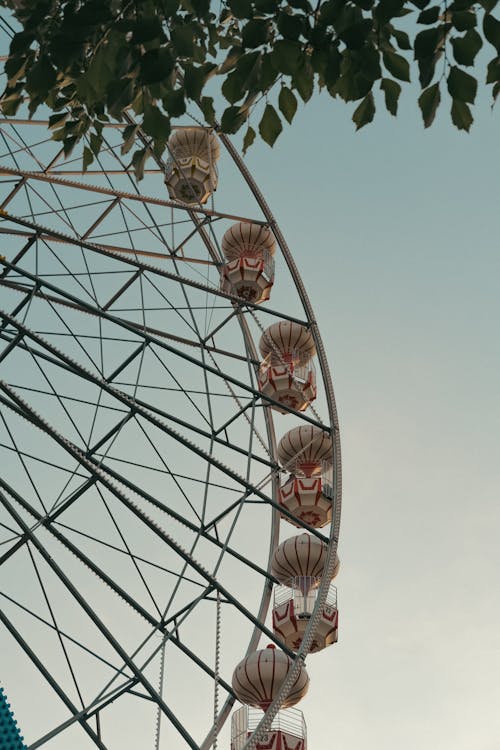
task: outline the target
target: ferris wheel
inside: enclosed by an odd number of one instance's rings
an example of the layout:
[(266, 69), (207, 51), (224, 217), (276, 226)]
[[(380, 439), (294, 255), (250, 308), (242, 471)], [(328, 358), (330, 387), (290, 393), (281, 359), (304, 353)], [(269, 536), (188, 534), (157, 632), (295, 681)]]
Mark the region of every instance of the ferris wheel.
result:
[(29, 748), (175, 748), (196, 750), (258, 748), (305, 750), (306, 741), (303, 715), (294, 707), (309, 688), (304, 659), (309, 652), (320, 652), (337, 640), (338, 612), (335, 586), (341, 498), (340, 443), (333, 390), (324, 348), (307, 294), (288, 245), (247, 167), (228, 138), (191, 120), (172, 131), (168, 160), (152, 159), (144, 181), (137, 185), (122, 147), (121, 127), (130, 127), (136, 144), (148, 147), (147, 139), (133, 121), (103, 127), (103, 147), (85, 173), (81, 170), (84, 142), (67, 157), (44, 121), (19, 116), (0, 120), (0, 639), (3, 681)]

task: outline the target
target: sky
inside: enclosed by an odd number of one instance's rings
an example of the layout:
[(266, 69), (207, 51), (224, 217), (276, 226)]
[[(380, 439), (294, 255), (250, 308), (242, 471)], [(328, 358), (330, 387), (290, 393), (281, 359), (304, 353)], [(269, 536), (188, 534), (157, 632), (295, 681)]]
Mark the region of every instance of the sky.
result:
[[(387, 750), (499, 750), (500, 732), (498, 674), (500, 670), (498, 509), (499, 349), (498, 339), (500, 262), (496, 244), (499, 197), (498, 110), (491, 112), (487, 96), (482, 96), (470, 135), (457, 132), (450, 123), (445, 101), (432, 128), (424, 132), (415, 101), (415, 89), (403, 94), (397, 119), (380, 110), (373, 124), (355, 134), (348, 107), (321, 95), (299, 109), (293, 126), (285, 130), (272, 150), (257, 141), (245, 159), (285, 234), (313, 304), (331, 365), (341, 428), (344, 496), (339, 551), (342, 566), (337, 582), (341, 625), (338, 644), (308, 659), (311, 687), (301, 705), (307, 723), (309, 750), (383, 748)], [(282, 287), (278, 298), (283, 305), (289, 290)]]
[(293, 249), (314, 306), (331, 363), (340, 422), (343, 454), (343, 512), (339, 548), (342, 567), (338, 580), (340, 617), (339, 644), (307, 660), (312, 686), (301, 706), (306, 716), (310, 748), (409, 750), (495, 750), (500, 742), (498, 673), (500, 669), (498, 504), (500, 407), (498, 384), (500, 353), (498, 333), (500, 260), (497, 241), (500, 153), (498, 141), (499, 113), (481, 100), (470, 135), (453, 129), (444, 102), (431, 130), (422, 127), (413, 89), (403, 96), (397, 120), (380, 110), (373, 124), (355, 134), (347, 107), (320, 95), (302, 109), (271, 151), (261, 144), (250, 152), (248, 161)]

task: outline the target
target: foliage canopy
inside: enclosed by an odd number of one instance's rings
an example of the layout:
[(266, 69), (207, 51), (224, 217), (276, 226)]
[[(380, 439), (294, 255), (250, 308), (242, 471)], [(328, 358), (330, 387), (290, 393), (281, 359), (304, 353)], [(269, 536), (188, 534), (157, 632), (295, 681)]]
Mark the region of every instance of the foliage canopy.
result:
[[(497, 0), (458, 0), (431, 5), (434, 0), (318, 0), (314, 5), (308, 0), (227, 0), (219, 5), (203, 0), (0, 0), (0, 5), (13, 9), (19, 31), (13, 35), (5, 68), (7, 83), (0, 102), (5, 115), (13, 115), (26, 99), (31, 116), (42, 103), (50, 108), (53, 137), (63, 142), (66, 154), (85, 135), (84, 168), (90, 164), (102, 145), (102, 125), (110, 119), (127, 120), (127, 110), (133, 111), (156, 156), (162, 156), (170, 131), (171, 121), (183, 115), (193, 102), (200, 108), (204, 122), (216, 125), (213, 98), (206, 93), (206, 85), (213, 76), (220, 76), (220, 90), (227, 103), (219, 125), (224, 132), (234, 133), (246, 125), (244, 148), (251, 146), (257, 131), (248, 123), (250, 114), (256, 110), (259, 135), (272, 147), (282, 130), (284, 121), (292, 123), (300, 99), (307, 103), (316, 87), (343, 101), (356, 103), (352, 118), (358, 130), (373, 120), (376, 111), (374, 92), (379, 87), (388, 111), (396, 116), (402, 83), (410, 82), (410, 60), (416, 60), (421, 91), (418, 102), (426, 128), (432, 124), (444, 90), (451, 100), (451, 117), (455, 127), (468, 131), (473, 121), (472, 110), (478, 88), (478, 75), (492, 90), (493, 102), (500, 92), (500, 21), (494, 16)], [(123, 154), (133, 149), (138, 126), (131, 122), (123, 130)], [(137, 149), (131, 159), (140, 178), (149, 147)], [(484, 70), (477, 70), (476, 57), (483, 47)]]

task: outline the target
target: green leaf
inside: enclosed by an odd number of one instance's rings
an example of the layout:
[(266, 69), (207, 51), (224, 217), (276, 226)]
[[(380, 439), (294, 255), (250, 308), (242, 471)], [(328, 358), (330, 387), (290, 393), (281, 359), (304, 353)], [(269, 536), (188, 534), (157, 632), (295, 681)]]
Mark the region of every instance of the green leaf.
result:
[(232, 12), (236, 18), (242, 19), (251, 18), (252, 16), (252, 8), (250, 0), (229, 0), (229, 6)]
[(224, 112), (221, 121), (221, 128), (224, 133), (236, 133), (245, 121), (246, 117), (245, 113), (241, 111), (241, 107), (237, 106), (230, 106)]
[(302, 56), (302, 45), (297, 42), (292, 42), (287, 39), (283, 39), (276, 42), (272, 51), (272, 61), (276, 68), (282, 73), (289, 75), (293, 75), (300, 67)]
[(357, 49), (362, 46), (365, 42), (369, 33), (372, 31), (373, 23), (371, 19), (363, 19), (362, 21), (346, 27), (339, 35), (340, 39), (351, 49)]
[[(103, 60), (102, 55), (96, 55), (85, 73), (79, 77), (76, 83), (78, 98), (91, 106), (102, 100), (104, 98), (107, 85), (113, 80), (114, 74), (109, 68), (109, 66), (100, 70), (99, 60)], [(106, 73), (109, 72), (109, 77)]]
[(390, 20), (390, 19), (398, 16), (404, 6), (404, 2), (400, 0), (380, 0), (376, 6), (374, 12), (375, 17), (381, 22), (384, 23)]
[(200, 99), (204, 85), (215, 72), (217, 67), (214, 63), (205, 63), (204, 64), (196, 67), (192, 65), (186, 65), (184, 71), (184, 87), (186, 94), (186, 96), (194, 101), (198, 101)]
[(421, 110), (425, 128), (429, 127), (433, 122), (435, 118), (436, 112), (441, 100), (439, 83), (436, 83), (423, 91), (418, 100), (418, 103)]
[(156, 105), (152, 104), (145, 105), (142, 125), (142, 129), (155, 140), (158, 140), (166, 142), (170, 134), (170, 119), (162, 113)]
[(481, 5), (487, 13), (491, 13), (492, 10), (494, 10), (498, 2), (498, 0), (479, 0), (479, 5)]
[(184, 25), (179, 25), (172, 29), (171, 34), (171, 38), (179, 56), (190, 58), (193, 56), (194, 48), (194, 33), (193, 28), (189, 23)]
[(257, 134), (253, 128), (249, 126), (243, 140), (243, 154), (245, 155), (248, 149), (253, 143)]
[(186, 112), (185, 93), (183, 87), (170, 91), (163, 97), (162, 102), (165, 109), (171, 117), (179, 117)]
[[(90, 132), (90, 148), (95, 156), (100, 152), (103, 140), (103, 135), (99, 132)], [(98, 131), (98, 126), (95, 122), (94, 126)]]
[(385, 96), (385, 102), (387, 110), (395, 117), (397, 113), (398, 101), (401, 91), (401, 86), (397, 82), (387, 78), (383, 78), (380, 87)]
[(121, 148), (121, 154), (126, 155), (130, 151), (136, 140), (136, 136), (139, 126), (131, 124), (125, 127), (122, 133), (122, 138), (123, 140)]
[(230, 48), (228, 52), (226, 57), (218, 69), (218, 74), (223, 74), (233, 69), (237, 63), (239, 59), (243, 53), (243, 48), (239, 46), (235, 46)]
[(266, 91), (273, 85), (277, 78), (279, 73), (273, 63), (272, 54), (262, 54), (262, 61), (260, 69), (259, 84), (260, 91)]
[(280, 110), (289, 124), (291, 123), (295, 115), (297, 108), (297, 100), (293, 92), (287, 87), (283, 86), (281, 89), (278, 100)]
[(21, 90), (17, 90), (13, 91), (11, 89), (4, 93), (0, 100), (0, 105), (2, 113), (6, 116), (14, 116), (17, 112), (20, 106), (23, 102), (23, 97)]
[(133, 34), (131, 40), (133, 44), (142, 44), (156, 38), (164, 36), (163, 33), (161, 22), (158, 16), (153, 15), (148, 17), (141, 17), (136, 20), (132, 27)]
[(268, 145), (273, 146), (282, 129), (281, 121), (273, 105), (267, 104), (264, 111), (263, 115), (259, 124), (259, 132), (262, 138)]
[(468, 102), (473, 103), (475, 99), (477, 91), (477, 80), (472, 76), (467, 73), (456, 66), (452, 66), (447, 79), (448, 90), (452, 98), (461, 102)]
[(322, 48), (318, 49), (314, 49), (311, 54), (310, 59), (311, 64), (315, 73), (324, 78), (325, 76), (329, 58), (328, 50)]
[(49, 129), (54, 129), (62, 125), (62, 123), (66, 121), (70, 114), (67, 110), (66, 112), (61, 112), (53, 114), (49, 118), (49, 126), (48, 124)]
[(319, 11), (319, 21), (322, 25), (327, 26), (332, 25), (337, 22), (339, 17), (341, 8), (339, 3), (335, 2), (335, 0), (326, 0), (320, 4)]
[(304, 102), (308, 102), (314, 92), (314, 72), (310, 63), (306, 60), (304, 63), (292, 77), (292, 83), (298, 92)]
[(194, 101), (199, 100), (205, 81), (205, 76), (204, 71), (201, 67), (197, 67), (188, 63), (184, 68), (184, 88), (187, 97)]
[(428, 86), (432, 80), (434, 76), (436, 64), (442, 54), (442, 51), (438, 51), (431, 57), (422, 59), (418, 61), (419, 71), (419, 79), (421, 87), (424, 88)]
[(298, 70), (302, 61), (302, 46), (300, 43), (288, 40), (278, 40), (274, 45), (271, 55), (272, 62), (279, 72), (291, 75)]
[(268, 41), (269, 35), (269, 21), (262, 19), (253, 19), (246, 23), (242, 30), (242, 41), (244, 46), (248, 48), (255, 49)]
[(165, 18), (169, 18), (175, 15), (179, 9), (180, 4), (180, 0), (162, 0), (162, 8), (165, 14)]
[(244, 80), (251, 75), (256, 63), (260, 58), (262, 54), (259, 50), (255, 50), (253, 51), (248, 51), (241, 55), (236, 65), (236, 69), (240, 74), (243, 80)]
[(63, 146), (63, 151), (66, 158), (70, 156), (75, 146), (78, 141), (78, 137), (73, 136), (64, 139)]
[(357, 107), (353, 114), (352, 119), (356, 126), (356, 130), (358, 130), (373, 120), (375, 113), (375, 106), (372, 92), (369, 92)]
[(391, 31), (392, 36), (396, 39), (397, 44), (400, 49), (405, 50), (411, 50), (411, 45), (408, 34), (406, 32), (393, 28)]
[(243, 98), (245, 94), (244, 85), (244, 78), (239, 70), (235, 70), (228, 75), (222, 85), (221, 90), (225, 98), (232, 104), (234, 104)]
[(173, 72), (175, 65), (175, 61), (169, 49), (163, 46), (162, 48), (149, 50), (140, 58), (140, 76), (142, 83), (151, 84), (164, 81)]
[(10, 43), (9, 55), (15, 56), (18, 54), (27, 54), (35, 37), (32, 31), (24, 31), (24, 30), (14, 34)]
[(437, 62), (443, 53), (443, 41), (452, 24), (442, 24), (434, 29), (427, 29), (417, 34), (414, 44), (414, 55), (419, 67), (419, 78), (422, 88), (427, 87), (431, 82), (435, 72), (435, 67)]
[(361, 48), (350, 53), (351, 65), (354, 72), (361, 75), (369, 80), (374, 81), (381, 77), (380, 52), (374, 45), (367, 43)]
[(106, 102), (109, 113), (114, 117), (121, 118), (123, 112), (131, 103), (134, 98), (133, 86), (131, 79), (122, 79), (115, 82), (108, 87), (108, 93)]
[(92, 163), (94, 159), (94, 155), (90, 149), (86, 146), (85, 146), (83, 150), (83, 172), (86, 172), (87, 169)]
[(471, 29), (475, 27), (477, 21), (475, 12), (471, 12), (466, 10), (458, 10), (452, 12), (452, 21), (453, 27), (459, 31), (465, 31)]
[(441, 10), (439, 6), (431, 6), (433, 7), (424, 10), (420, 13), (416, 21), (421, 24), (434, 24), (438, 20)]
[(312, 11), (312, 7), (308, 0), (289, 0), (288, 4), (293, 8), (302, 10), (306, 13), (310, 13)]
[(468, 66), (472, 66), (476, 56), (483, 44), (482, 39), (478, 32), (474, 29), (469, 29), (463, 37), (456, 37), (451, 39), (451, 43), (454, 57), (457, 63)]
[(203, 96), (200, 100), (199, 104), (204, 116), (206, 123), (210, 125), (215, 125), (215, 112), (213, 104), (213, 97)]
[(298, 14), (293, 15), (285, 11), (281, 11), (278, 16), (277, 25), (278, 30), (285, 39), (297, 40), (303, 32), (304, 26), (304, 17)]
[(483, 22), (483, 29), (486, 38), (496, 49), (500, 54), (500, 22), (493, 16), (489, 14), (485, 14)]
[(311, 55), (310, 61), (314, 71), (318, 74), (318, 82), (321, 88), (324, 84), (330, 90), (335, 86), (340, 75), (342, 56), (336, 47), (330, 47), (330, 49), (321, 51), (315, 52)]
[(489, 62), (487, 70), (487, 74), (486, 83), (489, 84), (494, 83), (500, 80), (500, 57), (495, 57)]
[(388, 71), (395, 77), (401, 80), (409, 82), (410, 80), (410, 69), (408, 61), (402, 56), (390, 50), (383, 50), (383, 58), (384, 64)]
[(244, 101), (240, 106), (240, 112), (245, 115), (245, 118), (248, 119), (250, 115), (250, 110), (252, 106), (256, 103), (258, 96), (257, 92), (247, 94)]
[(28, 56), (14, 56), (7, 58), (4, 68), (7, 76), (9, 87), (13, 87), (18, 80), (23, 77), (27, 66), (34, 54), (33, 52)]
[(205, 18), (209, 11), (210, 7), (210, 0), (190, 0), (196, 15), (200, 18)]
[(256, 52), (248, 53), (240, 58), (237, 65), (237, 70), (242, 73), (244, 82), (243, 87), (244, 91), (254, 92), (256, 90), (264, 90), (261, 85), (262, 61), (263, 54), (259, 51), (254, 51)]
[(428, 57), (432, 57), (436, 52), (440, 46), (446, 34), (451, 27), (451, 24), (442, 24), (434, 28), (424, 30), (418, 33), (415, 38), (414, 47), (414, 51), (415, 59), (418, 60)]
[(333, 96), (339, 95), (345, 101), (353, 101), (364, 98), (371, 90), (374, 82), (373, 78), (368, 78), (358, 71), (353, 69), (352, 58), (345, 51), (342, 66), (343, 73), (334, 85), (328, 87), (329, 93)]
[(132, 158), (132, 166), (134, 170), (135, 176), (138, 181), (142, 181), (144, 174), (144, 170), (145, 164), (148, 154), (147, 148), (143, 148), (135, 151)]
[(473, 121), (473, 118), (469, 107), (464, 101), (454, 100), (451, 109), (451, 115), (452, 121), (457, 128), (465, 130), (468, 132)]
[(258, 12), (267, 13), (276, 16), (278, 9), (280, 3), (275, 0), (253, 0), (255, 8)]
[(56, 70), (52, 65), (47, 56), (41, 55), (37, 62), (32, 65), (26, 76), (26, 90), (35, 97), (44, 99), (56, 81)]

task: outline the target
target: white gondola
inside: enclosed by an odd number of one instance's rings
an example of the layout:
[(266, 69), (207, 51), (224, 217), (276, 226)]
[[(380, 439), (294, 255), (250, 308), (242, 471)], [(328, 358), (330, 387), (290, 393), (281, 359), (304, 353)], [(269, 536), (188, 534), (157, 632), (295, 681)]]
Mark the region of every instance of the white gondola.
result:
[(221, 270), (221, 290), (233, 294), (254, 303), (260, 303), (269, 299), (274, 280), (274, 267), (275, 239), (267, 227), (257, 224), (246, 222), (241, 222), (231, 226), (224, 234), (221, 247), (226, 260)]
[[(281, 586), (276, 588), (274, 594), (273, 621), (273, 629), (276, 635), (281, 638), (287, 647), (296, 651), (300, 648), (302, 641), (316, 602), (318, 579), (309, 580), (303, 577), (298, 577), (291, 580), (289, 586)], [(338, 638), (338, 624), (337, 591), (335, 586), (331, 585), (316, 628), (315, 634), (310, 647), (310, 652), (315, 653), (336, 642)]]
[(205, 204), (217, 187), (218, 177), (216, 163), (220, 155), (220, 146), (216, 135), (207, 129), (199, 127), (176, 129), (168, 140), (168, 150), (170, 155), (167, 164), (165, 179), (170, 198), (188, 205)]
[[(266, 648), (252, 652), (237, 665), (233, 673), (232, 686), (237, 698), (244, 704), (266, 710), (277, 695), (292, 665), (292, 659), (283, 651), (271, 644)], [(296, 678), (290, 688), (288, 695), (282, 704), (282, 708), (293, 706), (301, 700), (308, 690), (309, 679), (305, 666), (302, 665)]]
[(320, 428), (310, 425), (301, 425), (285, 433), (278, 446), (278, 459), (281, 466), (290, 473), (290, 477), (281, 485), (279, 493), (279, 503), (298, 520), (296, 522), (285, 514), (284, 519), (297, 526), (302, 522), (314, 528), (321, 528), (330, 522), (332, 517), (333, 479), (332, 465), (333, 451), (331, 436)]
[[(278, 712), (271, 723), (271, 727), (255, 745), (255, 750), (307, 750), (307, 737), (305, 721), (301, 711), (295, 708), (288, 708)], [(247, 706), (242, 706), (232, 715), (231, 730), (231, 750), (241, 750), (256, 728), (262, 717), (262, 713), (257, 709)]]
[[(268, 327), (263, 333), (259, 343), (260, 352), (263, 358), (258, 376), (259, 388), (263, 394), (272, 398), (280, 404), (298, 411), (304, 411), (315, 398), (317, 393), (315, 369), (312, 359), (316, 352), (313, 336), (306, 327), (292, 321), (281, 321)], [(287, 413), (287, 408), (280, 408), (277, 404), (272, 407), (282, 413)]]

